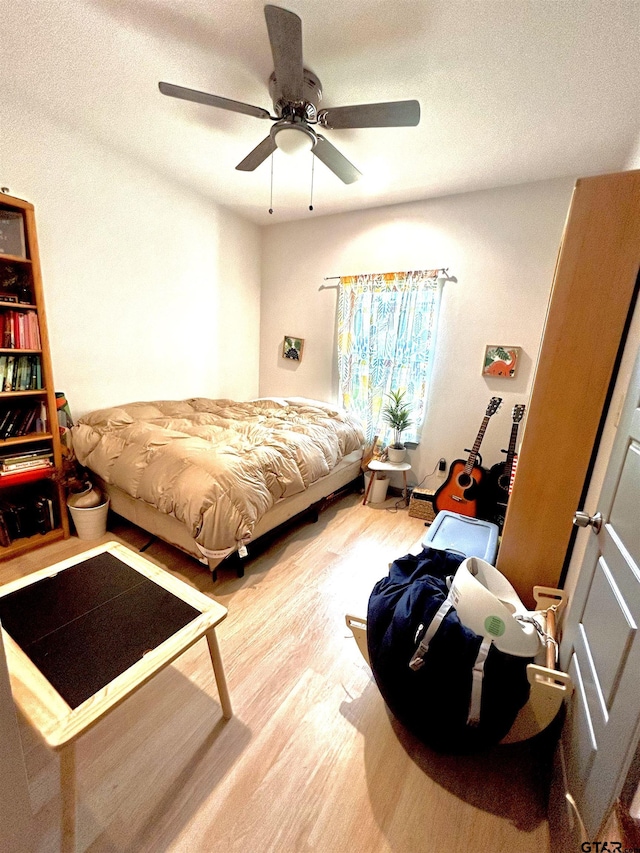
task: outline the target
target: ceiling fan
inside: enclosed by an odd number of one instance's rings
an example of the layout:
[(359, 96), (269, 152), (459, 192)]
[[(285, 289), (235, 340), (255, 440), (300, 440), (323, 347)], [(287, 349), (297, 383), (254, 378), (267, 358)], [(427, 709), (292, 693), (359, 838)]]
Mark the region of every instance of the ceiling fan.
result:
[(302, 50), (302, 21), (298, 15), (281, 7), (265, 5), (265, 17), (275, 68), (269, 79), (269, 90), (275, 113), (274, 117), (265, 109), (237, 101), (164, 82), (159, 83), (160, 92), (166, 95), (274, 121), (269, 133), (235, 168), (242, 171), (253, 171), (278, 148), (289, 154), (306, 147), (346, 184), (356, 181), (362, 174), (315, 128), (319, 126), (332, 130), (358, 128), (416, 126), (420, 120), (420, 106), (418, 100), (410, 100), (346, 106), (318, 110), (322, 92), (320, 79), (303, 65)]

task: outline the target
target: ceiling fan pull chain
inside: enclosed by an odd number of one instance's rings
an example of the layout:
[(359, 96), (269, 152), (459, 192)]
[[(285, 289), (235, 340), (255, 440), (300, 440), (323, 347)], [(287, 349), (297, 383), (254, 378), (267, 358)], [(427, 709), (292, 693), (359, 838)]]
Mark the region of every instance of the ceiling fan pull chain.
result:
[(273, 214), (273, 156), (273, 152), (271, 158), (271, 169), (270, 192), (270, 201), (269, 214)]
[(315, 157), (311, 151), (312, 164), (311, 175), (311, 184), (310, 199), (309, 210), (313, 212), (313, 193), (314, 177), (314, 173)]

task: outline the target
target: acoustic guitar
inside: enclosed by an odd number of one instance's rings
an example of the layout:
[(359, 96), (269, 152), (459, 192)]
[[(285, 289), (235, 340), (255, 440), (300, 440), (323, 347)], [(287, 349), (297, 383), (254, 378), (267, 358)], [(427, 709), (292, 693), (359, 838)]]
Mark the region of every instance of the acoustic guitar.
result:
[(435, 493), (433, 501), (436, 512), (446, 510), (472, 517), (478, 517), (478, 504), (483, 484), (485, 473), (478, 460), (479, 449), (491, 416), (497, 412), (502, 402), (502, 397), (492, 397), (490, 401), (472, 449), (467, 460), (459, 459), (452, 461), (447, 478)]
[(487, 493), (490, 519), (498, 524), (501, 529), (504, 523), (510, 491), (511, 481), (516, 453), (516, 447), (519, 425), (523, 418), (525, 410), (525, 404), (518, 404), (513, 407), (511, 433), (508, 450), (504, 451), (507, 455), (505, 460), (491, 467), (487, 480)]

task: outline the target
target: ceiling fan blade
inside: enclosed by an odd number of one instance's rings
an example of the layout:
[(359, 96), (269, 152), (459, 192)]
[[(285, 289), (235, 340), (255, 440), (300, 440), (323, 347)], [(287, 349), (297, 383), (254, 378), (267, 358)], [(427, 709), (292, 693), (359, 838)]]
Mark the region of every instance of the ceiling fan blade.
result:
[(302, 23), (300, 18), (294, 13), (280, 7), (272, 5), (265, 5), (265, 16), (274, 64), (275, 77), (284, 98), (291, 101), (299, 101), (303, 99)]
[(318, 122), (329, 129), (338, 129), (383, 127), (417, 126), (420, 120), (420, 103), (416, 100), (401, 101), (356, 105), (332, 108), (321, 111), (318, 116)]
[(357, 181), (361, 174), (357, 168), (352, 164), (324, 137), (320, 134), (316, 134), (318, 138), (315, 146), (312, 150), (314, 155), (317, 157), (346, 184), (349, 184)]
[(244, 158), (236, 167), (237, 170), (248, 171), (254, 171), (277, 147), (272, 137), (269, 135)]
[(240, 102), (191, 89), (163, 82), (158, 84), (161, 93), (165, 95), (224, 109), (264, 119), (271, 119), (271, 115), (265, 109)]

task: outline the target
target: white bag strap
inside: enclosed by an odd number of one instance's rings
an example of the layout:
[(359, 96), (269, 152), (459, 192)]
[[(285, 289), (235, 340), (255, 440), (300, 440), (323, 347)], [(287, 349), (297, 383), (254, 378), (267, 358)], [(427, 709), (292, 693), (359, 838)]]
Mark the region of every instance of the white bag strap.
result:
[[(449, 594), (435, 614), (427, 628), (422, 638), (409, 663), (409, 667), (415, 671), (419, 670), (424, 664), (424, 659), (428, 650), (430, 643), (446, 616), (453, 607), (453, 604)], [(418, 627), (418, 635), (420, 631), (423, 626)]]
[(467, 725), (475, 726), (479, 725), (480, 719), (482, 688), (485, 664), (493, 639), (484, 637), (480, 646), (474, 665), (472, 673), (472, 685), (469, 710), (467, 721)]

